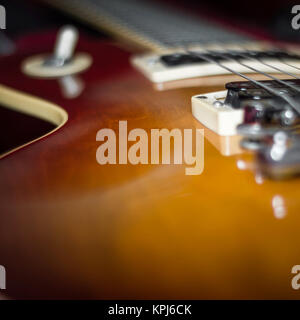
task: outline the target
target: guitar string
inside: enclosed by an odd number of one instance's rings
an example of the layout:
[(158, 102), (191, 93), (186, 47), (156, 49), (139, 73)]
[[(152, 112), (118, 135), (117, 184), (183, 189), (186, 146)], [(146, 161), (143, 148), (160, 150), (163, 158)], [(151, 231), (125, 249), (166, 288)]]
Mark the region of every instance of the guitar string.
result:
[[(213, 54), (213, 53), (218, 55), (225, 59), (235, 62), (236, 62), (242, 66), (243, 66), (257, 73), (259, 73), (279, 83), (296, 91), (300, 92), (300, 89), (288, 83), (283, 80), (279, 79), (278, 78), (267, 73), (250, 66), (236, 58), (233, 58), (221, 52), (214, 52), (209, 50), (207, 51), (211, 54)], [(247, 58), (249, 59), (248, 56)]]
[[(283, 84), (283, 85), (292, 89), (300, 93), (300, 89), (283, 80), (281, 80), (277, 78), (259, 70), (248, 65), (236, 59), (227, 56), (222, 53), (215, 53), (217, 54), (225, 59), (236, 62), (241, 65), (255, 72), (262, 74), (279, 83)], [(285, 100), (300, 114), (300, 106), (298, 102), (290, 96), (286, 95), (284, 91), (282, 90), (278, 92), (281, 93), (281, 97)], [(209, 53), (213, 53), (212, 51), (208, 50)], [(247, 55), (246, 58), (248, 58)]]
[[(230, 50), (225, 50), (225, 52), (229, 53), (230, 54), (238, 54), (246, 59), (250, 59), (253, 61), (257, 61), (264, 65), (265, 65), (274, 69), (282, 73), (282, 74), (286, 74), (297, 79), (300, 79), (300, 77), (292, 73), (290, 73), (270, 64), (263, 62), (260, 58), (256, 57), (251, 57), (251, 51), (246, 48), (241, 46), (242, 45), (238, 45), (239, 48), (249, 53), (249, 56), (239, 52), (235, 52)], [(257, 70), (258, 72), (263, 74), (269, 77), (270, 78), (276, 79), (277, 82), (281, 83), (286, 86), (289, 87), (298, 92), (300, 92), (300, 88), (292, 85), (284, 80), (279, 79), (275, 77), (273, 77), (259, 70)], [(300, 104), (292, 98), (289, 98), (289, 104), (291, 104), (297, 112)], [(237, 58), (237, 62), (242, 65), (251, 69), (254, 69), (242, 63), (240, 63)], [(293, 66), (285, 62), (281, 60), (284, 64), (291, 66)], [(300, 69), (300, 68), (298, 68), (294, 66), (295, 69)], [(221, 50), (222, 48), (224, 53), (224, 48), (222, 46)], [(285, 100), (287, 101), (286, 97)]]
[[(241, 52), (237, 52), (233, 50), (224, 49), (228, 44), (228, 43), (220, 41), (218, 43), (224, 44), (224, 47), (217, 45), (222, 52), (226, 52), (225, 51), (229, 54), (237, 54), (237, 53), (244, 57), (246, 59), (254, 61), (257, 61), (262, 64), (268, 67), (278, 71), (283, 74), (285, 74), (300, 80), (300, 76), (297, 75), (291, 72), (285, 71), (275, 66), (265, 62), (260, 59), (262, 58), (254, 57), (251, 55), (254, 52), (241, 45), (235, 43), (234, 46), (238, 47), (244, 51), (248, 52), (249, 56), (246, 55)], [(297, 67), (285, 61), (284, 58), (279, 56), (280, 57), (276, 57), (277, 60), (286, 65), (295, 69), (300, 70), (300, 67)], [(272, 51), (279, 52), (286, 51), (284, 47), (281, 48), (284, 50), (279, 50), (279, 49), (273, 46), (271, 47)], [(298, 88), (292, 88), (298, 92)], [(276, 78), (275, 82), (281, 79)], [(287, 84), (282, 82), (282, 84), (286, 86)]]
[[(198, 57), (210, 63), (215, 64), (222, 68), (247, 80), (259, 87), (261, 87), (274, 95), (279, 97), (283, 99), (296, 110), (299, 115), (300, 113), (300, 106), (297, 101), (296, 101), (291, 97), (287, 95), (284, 93), (279, 93), (275, 90), (267, 85), (260, 82), (244, 74), (224, 65), (218, 61), (208, 57), (202, 53), (202, 54), (198, 52), (192, 51), (187, 48), (185, 44), (183, 47), (185, 51), (186, 52), (191, 55)], [(258, 69), (256, 72), (262, 74)], [(209, 50), (205, 52), (209, 53)], [(286, 85), (285, 81), (283, 84)], [(277, 80), (279, 79), (274, 78)]]
[[(300, 114), (300, 105), (295, 99), (288, 95), (283, 91), (279, 91), (279, 93), (275, 90), (267, 85), (248, 76), (224, 65), (218, 61), (214, 59), (210, 58), (203, 54), (203, 49), (202, 54), (198, 52), (188, 50), (188, 46), (193, 45), (182, 42), (178, 46), (183, 49), (187, 54), (193, 55), (202, 59), (210, 63), (215, 64), (231, 73), (235, 74), (247, 80), (266, 90), (274, 95), (279, 97), (284, 100), (297, 111), (298, 114)], [(299, 89), (281, 80), (266, 73), (251, 67), (232, 58), (230, 58), (225, 55), (223, 58), (236, 62), (249, 69), (259, 74), (261, 74), (269, 78), (282, 84), (283, 86), (292, 88), (293, 90), (298, 91)], [(204, 50), (204, 53), (211, 54), (208, 50)], [(168, 45), (167, 40), (166, 43)]]
[(285, 64), (289, 66), (290, 67), (292, 67), (298, 70), (300, 70), (300, 68), (293, 65), (285, 61), (284, 58), (280, 57), (282, 58), (279, 58), (280, 61)]
[[(238, 46), (238, 47), (248, 53), (248, 55), (238, 51), (239, 52), (231, 51), (229, 50), (230, 53), (236, 53), (241, 56), (247, 59), (249, 59), (253, 61), (257, 61), (262, 64), (273, 69), (278, 71), (283, 74), (286, 74), (296, 79), (300, 80), (300, 76), (290, 72), (282, 70), (282, 69), (275, 66), (264, 61), (262, 61), (262, 58), (256, 57), (253, 56), (251, 50), (248, 49), (239, 45)], [(283, 63), (287, 65), (289, 65), (283, 61), (280, 61)], [(279, 60), (282, 60), (278, 58), (276, 58)], [(297, 69), (299, 69), (298, 67)]]
[[(228, 60), (236, 62), (243, 66), (248, 68), (253, 71), (264, 75), (275, 81), (279, 82), (285, 86), (290, 88), (298, 92), (300, 92), (300, 88), (296, 87), (284, 80), (279, 79), (266, 73), (261, 71), (246, 64), (242, 62), (241, 62), (237, 59), (232, 58), (227, 56), (223, 54), (220, 54), (221, 57), (226, 58)], [(281, 97), (283, 97), (299, 114), (300, 107), (299, 103), (291, 97), (286, 95), (283, 91), (279, 91)], [(246, 56), (248, 55), (241, 55), (245, 57), (243, 58), (249, 59), (250, 57)], [(289, 74), (287, 73), (280, 69), (283, 74)], [(253, 58), (252, 60), (259, 61), (261, 60)], [(231, 53), (231, 51), (227, 50), (226, 51), (226, 52)], [(210, 53), (212, 53), (211, 50)], [(298, 78), (297, 75), (296, 78)]]
[(276, 95), (278, 95), (278, 93), (274, 90), (266, 85), (250, 77), (232, 69), (232, 68), (225, 66), (219, 62), (200, 53), (199, 52), (191, 51), (188, 49), (186, 49), (186, 52), (191, 55), (198, 57), (210, 63), (215, 64), (228, 71), (231, 73), (235, 74), (251, 82), (256, 84), (257, 86), (261, 87), (270, 92)]
[[(278, 61), (279, 60), (283, 63), (290, 67), (294, 68), (298, 70), (300, 70), (300, 67), (297, 67), (287, 62), (286, 61), (284, 57), (278, 57)], [(279, 48), (272, 46), (272, 51), (279, 52), (279, 53), (283, 51), (286, 52), (286, 48), (282, 45), (278, 44), (277, 43), (278, 47)]]
[[(239, 51), (237, 52), (233, 50), (223, 49), (227, 47), (225, 42), (218, 42), (225, 45), (224, 46), (224, 47), (217, 45), (219, 48), (221, 52), (225, 52), (232, 55), (233, 54), (238, 54), (248, 60), (257, 61), (262, 64), (268, 67), (290, 76), (296, 79), (300, 79), (300, 77), (293, 73), (286, 71), (283, 70), (277, 67), (263, 61), (260, 58), (251, 56), (251, 55), (253, 51), (250, 50), (243, 46), (239, 44), (234, 45), (238, 47), (244, 51), (248, 52), (249, 56), (244, 54), (243, 53)], [(268, 74), (264, 73), (264, 75), (270, 78), (275, 81), (277, 81), (284, 85), (284, 86), (288, 86), (294, 90), (300, 92), (300, 88), (292, 86), (291, 84), (287, 83), (283, 80), (279, 79)], [(287, 63), (281, 59), (281, 61), (281, 62), (285, 64), (293, 67), (297, 69), (300, 69), (294, 66)], [(252, 70), (256, 72), (263, 73), (262, 71), (257, 70), (253, 70), (253, 67)], [(232, 58), (234, 62), (238, 62), (239, 64), (239, 60), (237, 58), (236, 60)], [(244, 63), (243, 66), (244, 66), (248, 68), (252, 68)], [(275, 51), (275, 47), (272, 47), (273, 51)], [(213, 53), (217, 53), (215, 52), (210, 52)], [(278, 51), (277, 48), (276, 51)], [(225, 57), (228, 58), (230, 57)]]
[[(300, 79), (300, 77), (292, 73), (288, 73), (288, 72), (278, 68), (261, 60), (263, 58), (254, 57), (253, 54), (254, 51), (257, 51), (257, 47), (253, 50), (249, 50), (247, 47), (247, 43), (245, 47), (240, 44), (236, 44), (236, 42), (234, 45), (243, 51), (248, 53), (250, 55), (248, 56), (244, 55), (245, 58), (251, 58), (252, 60), (256, 60), (265, 65), (283, 73), (285, 73), (289, 75), (298, 79)], [(277, 47), (271, 46), (268, 43), (268, 51), (276, 53), (276, 52), (280, 54), (280, 53), (284, 52), (285, 53), (287, 52), (285, 47), (283, 45), (281, 49), (280, 50), (280, 46)], [(297, 67), (289, 63), (284, 60), (285, 58), (280, 56), (272, 58), (275, 59), (275, 58), (278, 60), (282, 63), (290, 67), (300, 70), (300, 67)], [(260, 47), (258, 52), (263, 52)], [(219, 42), (222, 43), (226, 46), (226, 42)], [(233, 50), (232, 53), (238, 53)], [(223, 47), (219, 47), (222, 48), (223, 50)], [(240, 53), (240, 51), (237, 52)]]

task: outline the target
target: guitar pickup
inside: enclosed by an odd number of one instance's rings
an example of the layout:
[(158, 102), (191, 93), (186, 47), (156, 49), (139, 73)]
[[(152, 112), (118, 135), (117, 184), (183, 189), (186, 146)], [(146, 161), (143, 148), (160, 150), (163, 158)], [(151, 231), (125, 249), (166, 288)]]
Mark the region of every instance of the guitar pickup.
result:
[[(262, 72), (270, 74), (278, 74), (278, 71), (268, 66), (276, 64), (282, 71), (300, 74), (300, 55), (295, 53), (280, 51), (264, 50), (264, 48), (253, 45), (258, 50), (244, 51), (232, 50), (229, 45), (224, 51), (209, 50), (209, 47), (205, 48), (193, 49), (193, 53), (176, 51), (164, 54), (144, 54), (133, 56), (131, 63), (152, 82), (157, 83), (161, 83), (187, 79), (193, 79), (203, 77), (227, 75), (232, 73), (218, 64), (219, 63), (226, 67), (234, 70), (237, 72), (246, 74), (255, 73), (254, 69), (257, 68)], [(250, 67), (250, 69), (240, 64), (239, 61), (243, 61), (244, 64)], [(259, 60), (264, 61), (265, 64), (261, 64)]]

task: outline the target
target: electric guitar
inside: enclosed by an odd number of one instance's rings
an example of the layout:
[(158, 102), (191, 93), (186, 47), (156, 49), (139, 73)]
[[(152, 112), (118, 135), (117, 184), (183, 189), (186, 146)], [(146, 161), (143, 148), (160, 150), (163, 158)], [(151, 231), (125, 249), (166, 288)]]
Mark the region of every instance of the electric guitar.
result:
[[(296, 48), (278, 46), (232, 32), (194, 16), (186, 15), (175, 10), (140, 1), (60, 0), (50, 4), (128, 41), (128, 48), (115, 41), (98, 41), (77, 33), (72, 27), (63, 29), (56, 40), (56, 33), (34, 35), (23, 39), (23, 49), (14, 55), (0, 58), (1, 151), (0, 172), (0, 262), (7, 269), (7, 296), (14, 298), (178, 299), (244, 299), (299, 298), (299, 293), (291, 287), (292, 267), (300, 263), (299, 211), (300, 207), (298, 169), (298, 102), (300, 55)], [(108, 129), (116, 133), (117, 158), (121, 155), (119, 139), (125, 139), (129, 147), (134, 145), (128, 134), (138, 128), (144, 130), (150, 138), (152, 129), (204, 130), (203, 167), (201, 174), (185, 175), (185, 163), (130, 163), (125, 152), (126, 164), (121, 162), (100, 164), (96, 153), (105, 140), (96, 139), (100, 130)], [(127, 133), (119, 136), (120, 123), (127, 123)], [(171, 144), (171, 159), (177, 154)], [(139, 49), (133, 49), (132, 43), (139, 45)]]

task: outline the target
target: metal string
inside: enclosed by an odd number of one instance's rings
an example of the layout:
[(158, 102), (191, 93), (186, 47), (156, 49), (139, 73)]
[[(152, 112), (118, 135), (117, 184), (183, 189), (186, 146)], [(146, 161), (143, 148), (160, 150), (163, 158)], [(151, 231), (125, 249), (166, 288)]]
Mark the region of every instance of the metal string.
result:
[[(208, 57), (205, 55), (198, 52), (192, 51), (187, 48), (185, 48), (185, 50), (188, 54), (193, 55), (207, 61), (208, 62), (215, 64), (222, 68), (247, 80), (259, 87), (261, 87), (274, 95), (282, 98), (283, 99), (296, 110), (299, 115), (300, 113), (300, 106), (296, 100), (289, 96), (284, 93), (284, 92), (280, 94), (275, 90), (267, 85), (248, 76), (224, 65), (218, 61)], [(272, 77), (267, 74), (246, 65), (244, 65), (245, 67), (249, 68), (258, 73), (263, 74), (268, 77)], [(227, 57), (228, 56), (224, 55), (224, 58), (237, 62), (235, 59)], [(208, 50), (204, 51), (210, 54), (212, 53)], [(274, 77), (274, 80), (276, 81), (280, 79), (278, 79)], [(285, 85), (287, 84), (283, 81), (281, 82)]]
[[(300, 89), (288, 83), (283, 80), (279, 79), (278, 78), (268, 74), (268, 73), (261, 71), (242, 62), (238, 59), (233, 58), (228, 56), (225, 54), (217, 52), (213, 52), (209, 50), (207, 51), (211, 54), (213, 54), (214, 53), (224, 58), (225, 59), (236, 62), (241, 65), (255, 72), (263, 75), (279, 83), (296, 91), (300, 92)], [(245, 57), (249, 59), (247, 56)]]
[[(284, 60), (286, 58), (280, 57), (278, 57), (278, 61), (279, 60), (283, 63), (290, 67), (294, 68), (298, 70), (300, 70), (300, 67), (297, 67), (289, 63)], [(280, 49), (276, 48), (277, 47), (272, 47), (272, 51), (275, 51), (280, 52)], [(282, 49), (285, 50), (285, 49), (282, 45)], [(280, 48), (280, 45), (279, 46)]]
[[(286, 71), (282, 70), (282, 69), (270, 64), (263, 61), (262, 62), (262, 58), (254, 57), (250, 54), (252, 53), (251, 50), (248, 49), (241, 46), (239, 46), (242, 50), (246, 51), (249, 55), (248, 55), (238, 52), (237, 53), (241, 56), (247, 59), (249, 59), (253, 61), (257, 61), (262, 64), (280, 72), (283, 74), (286, 74), (290, 76), (300, 80), (300, 77), (297, 75), (293, 73)], [(233, 51), (227, 50), (227, 52), (232, 53), (236, 53)], [(288, 65), (290, 65), (289, 64), (283, 61), (281, 62), (285, 64)], [(300, 69), (300, 68), (298, 68), (294, 66), (294, 68)], [(283, 59), (281, 57), (281, 59), (277, 58), (279, 60)]]
[(282, 58), (279, 58), (280, 61), (285, 64), (298, 70), (300, 70), (300, 68), (293, 65), (285, 61), (284, 58), (280, 57)]

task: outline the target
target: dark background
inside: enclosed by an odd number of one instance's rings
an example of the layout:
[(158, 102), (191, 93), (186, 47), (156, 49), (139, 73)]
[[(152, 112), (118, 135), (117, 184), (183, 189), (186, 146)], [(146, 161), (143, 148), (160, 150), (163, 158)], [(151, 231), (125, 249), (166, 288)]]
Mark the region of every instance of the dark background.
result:
[[(238, 27), (240, 26), (249, 30), (254, 30), (254, 32), (264, 32), (279, 40), (300, 41), (300, 30), (296, 31), (291, 28), (291, 17), (292, 19), (291, 9), (295, 2), (289, 0), (265, 1), (253, 0), (249, 1), (241, 0), (230, 0), (226, 1), (206, 0), (151, 0), (158, 2), (166, 2), (177, 6), (181, 6), (193, 12), (200, 13), (224, 20)], [(7, 23), (8, 27), (6, 33), (12, 39), (28, 33), (49, 29), (60, 26), (65, 23), (74, 22), (71, 18), (59, 12), (44, 5), (38, 0), (2, 0), (1, 4), (5, 6), (7, 10)], [(81, 24), (76, 21), (76, 25), (97, 36), (102, 35), (85, 25)]]

